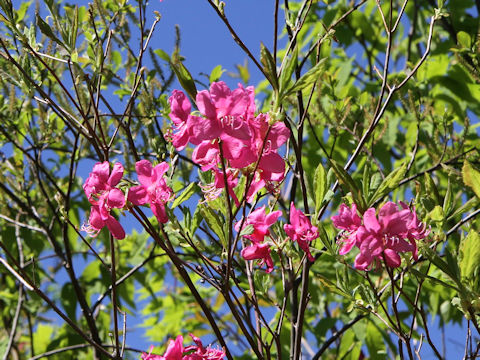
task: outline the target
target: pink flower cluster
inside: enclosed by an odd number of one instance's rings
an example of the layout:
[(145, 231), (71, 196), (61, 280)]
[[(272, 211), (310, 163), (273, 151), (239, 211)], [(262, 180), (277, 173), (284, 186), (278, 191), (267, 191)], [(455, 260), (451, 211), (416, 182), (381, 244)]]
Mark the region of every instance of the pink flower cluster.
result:
[[(267, 215), (265, 211), (265, 205), (253, 211), (243, 222), (243, 226), (241, 221), (236, 224), (235, 229), (238, 232), (250, 225), (254, 227), (251, 234), (243, 236), (250, 240), (252, 244), (244, 248), (241, 252), (241, 256), (246, 260), (260, 260), (260, 266), (265, 264), (267, 268), (265, 272), (270, 273), (273, 269), (273, 261), (271, 257), (271, 247), (272, 243), (269, 241), (265, 241), (265, 237), (270, 236), (269, 228), (276, 222), (281, 215), (281, 211), (273, 211)], [(306, 253), (309, 260), (313, 262), (315, 259), (312, 255), (309, 248), (311, 242), (318, 237), (318, 229), (314, 226), (312, 226), (310, 221), (302, 211), (296, 209), (292, 201), (290, 212), (290, 224), (285, 224), (284, 229), (287, 235), (292, 241), (296, 241), (301, 249)]]
[(392, 202), (388, 202), (381, 207), (377, 217), (375, 208), (368, 208), (363, 215), (363, 219), (358, 215), (355, 203), (351, 209), (344, 204), (340, 205), (339, 215), (333, 216), (332, 220), (335, 227), (344, 230), (344, 234), (340, 240), (342, 244), (339, 252), (341, 256), (347, 253), (355, 246), (359, 248), (360, 252), (355, 259), (355, 267), (360, 270), (368, 270), (373, 263), (378, 267), (382, 260), (386, 261), (387, 266), (395, 268), (400, 266), (401, 260), (399, 253), (411, 252), (414, 259), (417, 259), (418, 255), (416, 240), (424, 239), (429, 234), (430, 230), (418, 220), (415, 210), (410, 210), (406, 203), (400, 202), (400, 207)]
[(91, 205), (92, 205), (89, 220), (89, 227), (85, 229), (95, 237), (101, 229), (106, 226), (116, 239), (123, 239), (125, 236), (125, 231), (118, 221), (109, 213), (112, 208), (123, 208), (125, 205), (125, 195), (120, 189), (116, 188), (123, 176), (124, 169), (121, 163), (115, 163), (110, 173), (110, 162), (106, 161), (102, 163), (96, 163), (92, 171), (83, 186), (84, 191)]
[(310, 243), (319, 236), (317, 227), (313, 226), (310, 221), (304, 213), (296, 209), (292, 201), (290, 211), (290, 224), (285, 224), (284, 229), (286, 233), (292, 240), (297, 242), (300, 248), (306, 253), (309, 260), (313, 262), (315, 259), (312, 255), (309, 249)]
[(225, 352), (222, 350), (210, 347), (211, 346), (204, 347), (200, 339), (192, 334), (190, 334), (195, 344), (191, 346), (185, 347), (183, 345), (183, 336), (179, 335), (175, 340), (171, 340), (163, 356), (159, 355), (151, 354), (151, 349), (149, 353), (143, 353), (141, 357), (142, 360), (221, 360), (225, 358)]
[[(196, 146), (191, 159), (200, 166), (203, 171), (213, 170), (216, 179), (210, 186), (207, 199), (216, 197), (221, 193), (215, 190), (225, 187), (224, 178), (221, 165), (222, 157), (225, 161), (228, 185), (230, 190), (237, 186), (240, 173), (253, 173), (253, 164), (258, 163), (253, 179), (247, 193), (248, 201), (253, 201), (254, 196), (263, 186), (272, 191), (274, 184), (284, 180), (285, 162), (277, 151), (289, 138), (290, 132), (281, 121), (270, 125), (268, 115), (261, 113), (255, 117), (254, 88), (250, 87), (245, 88), (241, 85), (233, 91), (223, 82), (216, 82), (211, 84), (210, 91), (204, 90), (197, 93), (196, 98), (196, 104), (201, 116), (191, 114), (191, 104), (183, 92), (175, 90), (169, 100), (171, 108), (170, 117), (175, 126), (175, 131), (172, 136), (172, 143), (178, 150), (182, 150), (190, 143)], [(238, 199), (232, 190), (230, 194), (238, 206)]]
[[(270, 244), (264, 241), (266, 236), (270, 236), (269, 227), (275, 223), (281, 215), (281, 211), (275, 211), (266, 215), (265, 210), (265, 206), (262, 206), (254, 211), (247, 217), (243, 223), (242, 229), (250, 225), (254, 226), (251, 234), (243, 236), (252, 242), (252, 245), (245, 247), (241, 252), (241, 256), (246, 260), (252, 260), (259, 259), (261, 267), (264, 263), (267, 267), (266, 272), (269, 273), (273, 270), (273, 261), (270, 254), (271, 250)], [(235, 227), (236, 232), (240, 231), (240, 226), (243, 222), (238, 222)]]
[[(92, 171), (83, 186), (84, 191), (89, 201), (92, 205), (89, 220), (89, 225), (83, 229), (93, 236), (96, 236), (103, 227), (107, 226), (112, 235), (117, 239), (121, 239), (125, 238), (125, 231), (119, 222), (112, 216), (110, 212), (112, 208), (123, 209), (126, 204), (125, 193), (117, 187), (123, 176), (124, 168), (122, 164), (118, 162), (114, 164), (112, 171), (110, 173), (110, 165), (108, 161), (95, 164)], [(135, 205), (144, 205), (148, 203), (160, 223), (166, 223), (168, 220), (165, 210), (165, 203), (169, 201), (173, 198), (173, 192), (171, 188), (167, 186), (163, 176), (170, 166), (164, 162), (154, 167), (146, 160), (142, 160), (136, 163), (136, 168), (140, 183), (140, 185), (130, 188), (128, 194), (128, 200)]]

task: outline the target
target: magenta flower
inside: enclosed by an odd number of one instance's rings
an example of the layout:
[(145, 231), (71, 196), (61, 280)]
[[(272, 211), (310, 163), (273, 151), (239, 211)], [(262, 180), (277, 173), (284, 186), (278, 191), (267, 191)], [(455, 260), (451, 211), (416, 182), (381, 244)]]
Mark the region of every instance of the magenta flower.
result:
[(356, 204), (353, 204), (351, 209), (344, 204), (340, 204), (339, 215), (331, 217), (333, 223), (335, 227), (339, 229), (343, 229), (344, 231), (340, 240), (343, 241), (343, 245), (340, 249), (339, 254), (343, 255), (349, 252), (356, 243), (357, 240), (356, 235), (356, 230), (361, 226), (362, 220), (357, 213), (357, 209)]
[(310, 221), (307, 217), (301, 210), (297, 210), (292, 201), (290, 211), (290, 224), (285, 224), (284, 229), (286, 233), (292, 240), (297, 242), (300, 248), (305, 251), (309, 260), (313, 262), (315, 259), (312, 255), (309, 248), (311, 242), (319, 236), (317, 227), (313, 226)]
[[(241, 256), (246, 260), (260, 260), (260, 267), (264, 264), (267, 266), (266, 272), (269, 273), (273, 270), (273, 261), (270, 254), (271, 251), (270, 244), (264, 242), (266, 236), (270, 235), (269, 229), (278, 219), (281, 215), (281, 211), (274, 211), (267, 215), (265, 212), (265, 205), (256, 210), (250, 213), (250, 214), (243, 223), (242, 229), (249, 225), (253, 226), (253, 231), (251, 234), (243, 236), (252, 242), (252, 245), (245, 247), (241, 252)], [(241, 221), (236, 224), (235, 229), (238, 233), (240, 230)]]
[(179, 335), (175, 340), (171, 340), (164, 355), (163, 356), (152, 354), (153, 345), (150, 349), (150, 353), (142, 353), (141, 359), (144, 360), (222, 360), (225, 356), (225, 352), (222, 350), (213, 348), (209, 346), (204, 347), (200, 339), (191, 334), (190, 335), (196, 345), (185, 347), (183, 345), (183, 336)]
[[(243, 223), (242, 229), (249, 225), (253, 225), (253, 230), (252, 234), (244, 236), (247, 238), (256, 243), (263, 242), (265, 237), (266, 236), (270, 235), (269, 229), (278, 219), (282, 215), (281, 211), (277, 210), (272, 212), (267, 215), (265, 212), (265, 205), (250, 213), (249, 215)], [(235, 231), (240, 231), (241, 220), (235, 226)]]
[(184, 357), (184, 360), (220, 360), (224, 359), (226, 355), (223, 350), (210, 347), (211, 346), (204, 347), (201, 340), (197, 337), (190, 333), (191, 338), (192, 338), (196, 345), (185, 348), (185, 352), (195, 351), (190, 353)]
[(241, 256), (246, 260), (260, 260), (259, 264), (260, 268), (264, 263), (266, 266), (266, 272), (269, 273), (273, 271), (273, 260), (270, 255), (271, 251), (270, 245), (267, 243), (253, 243), (253, 244), (244, 248), (241, 252)]
[(415, 210), (410, 210), (407, 205), (401, 202), (401, 210), (394, 202), (388, 202), (381, 207), (377, 217), (374, 207), (367, 209), (363, 215), (363, 224), (358, 226), (358, 217), (354, 204), (351, 211), (344, 205), (340, 207), (340, 215), (332, 217), (333, 222), (336, 227), (348, 231), (348, 238), (344, 240), (345, 244), (340, 250), (340, 254), (344, 254), (350, 250), (354, 244), (360, 249), (360, 253), (355, 257), (355, 267), (360, 270), (368, 270), (374, 263), (377, 267), (384, 259), (387, 266), (395, 268), (400, 266), (401, 262), (400, 253), (411, 252), (414, 259), (418, 259), (418, 253), (416, 241), (425, 238), (429, 233), (424, 224), (418, 221)]
[[(254, 87), (244, 88), (240, 83), (236, 89), (232, 90), (223, 82), (213, 82), (209, 89), (198, 92), (196, 96), (196, 105), (201, 116), (191, 115), (191, 105), (187, 97), (183, 92), (175, 90), (169, 99), (171, 111), (170, 115), (175, 127), (175, 131), (172, 136), (172, 143), (178, 150), (182, 150), (189, 142), (196, 146), (192, 155), (192, 160), (201, 166), (202, 171), (212, 170), (216, 172), (223, 170), (221, 155), (226, 164), (225, 168), (243, 170), (235, 176), (252, 173), (255, 167), (254, 179), (247, 191), (247, 201), (252, 202), (257, 192), (264, 187), (270, 192), (276, 191), (278, 182), (284, 180), (285, 172), (285, 161), (278, 153), (278, 149), (285, 143), (290, 136), (290, 132), (281, 121), (271, 125), (267, 114), (260, 114), (255, 117)], [(213, 184), (209, 184), (208, 194), (221, 194), (210, 188)], [(217, 180), (213, 186), (222, 184)], [(236, 203), (235, 196), (230, 194)], [(251, 166), (258, 162), (256, 167)]]
[(142, 160), (137, 162), (135, 166), (138, 175), (139, 181), (141, 185), (130, 188), (127, 199), (137, 206), (149, 203), (152, 211), (160, 223), (166, 223), (168, 219), (165, 208), (165, 204), (173, 198), (173, 192), (171, 188), (167, 186), (166, 182), (163, 176), (169, 167), (168, 163), (163, 162), (153, 167), (151, 163), (147, 160)]
[(89, 220), (89, 226), (83, 229), (95, 237), (101, 229), (106, 226), (116, 239), (123, 239), (125, 236), (125, 231), (118, 221), (109, 213), (112, 208), (123, 208), (125, 205), (125, 197), (123, 192), (119, 189), (115, 187), (120, 181), (123, 176), (124, 169), (121, 163), (116, 162), (110, 174), (110, 165), (108, 161), (96, 163), (93, 169), (83, 186), (84, 191), (87, 196), (88, 200), (92, 205)]

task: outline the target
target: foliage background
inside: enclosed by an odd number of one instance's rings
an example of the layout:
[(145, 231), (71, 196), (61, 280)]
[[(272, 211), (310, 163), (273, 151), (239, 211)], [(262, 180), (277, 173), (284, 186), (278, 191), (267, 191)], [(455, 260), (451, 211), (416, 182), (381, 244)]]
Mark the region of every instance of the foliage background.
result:
[[(309, 204), (312, 218), (324, 230), (314, 246), (318, 259), (309, 271), (310, 299), (305, 314), (303, 353), (307, 359), (319, 354), (326, 358), (379, 358), (400, 356), (396, 335), (378, 319), (393, 311), (389, 292), (377, 293), (390, 282), (387, 272), (372, 273), (369, 279), (351, 267), (353, 256), (337, 256), (336, 232), (329, 219), (342, 200), (378, 204), (386, 199), (413, 201), (421, 219), (432, 227), (431, 243), (420, 246), (425, 260), (413, 265), (407, 257), (396, 274), (409, 273), (401, 282), (402, 296), (398, 310), (400, 326), (415, 345), (424, 336), (423, 357), (432, 356), (434, 346), (442, 353), (442, 335), (432, 329), (431, 345), (426, 339), (428, 329), (461, 324), (471, 355), (477, 351), (478, 265), (478, 226), (476, 220), (480, 190), (477, 180), (479, 93), (478, 52), (478, 2), (466, 0), (438, 4), (430, 1), (409, 1), (389, 46), (378, 3), (371, 0), (354, 3), (344, 1), (288, 2), (288, 25), (304, 23), (297, 35), (299, 77), (324, 58), (322, 66), (298, 94), (290, 93), (282, 98), (280, 112), (293, 127), (295, 140), (303, 143), (299, 159), (291, 143), (287, 158), (293, 166), (301, 159), (305, 180), (303, 188), (290, 173), (278, 202), (286, 221), (290, 200)], [(0, 177), (2, 258), (41, 292), (25, 290), (5, 267), (0, 267), (1, 310), (0, 354), (8, 352), (12, 358), (30, 358), (48, 351), (76, 345), (75, 358), (92, 358), (92, 348), (80, 334), (58, 318), (41, 294), (52, 300), (83, 333), (91, 335), (95, 343), (113, 345), (112, 303), (107, 294), (113, 275), (108, 269), (111, 259), (108, 233), (102, 232), (95, 241), (79, 231), (90, 207), (80, 186), (95, 162), (106, 159), (122, 161), (131, 176), (135, 161), (144, 157), (157, 161), (175, 158), (175, 150), (163, 137), (169, 127), (167, 96), (179, 86), (177, 70), (182, 80), (182, 59), (201, 90), (220, 77), (234, 87), (237, 80), (256, 85), (260, 110), (273, 111), (280, 95), (248, 58), (236, 45), (207, 0), (197, 7), (186, 1), (144, 4), (110, 1), (65, 6), (52, 2), (12, 2), (2, 0), (0, 131), (2, 154)], [(215, 342), (202, 312), (169, 259), (138, 225), (126, 226), (132, 233), (124, 240), (115, 243), (117, 257), (116, 278), (131, 274), (116, 287), (120, 309), (126, 312), (127, 326), (126, 346), (146, 350), (145, 342), (136, 343), (137, 333), (144, 333), (160, 352), (169, 338), (190, 332)], [(275, 2), (231, 2), (225, 3), (225, 16), (273, 82), (267, 66), (261, 62), (260, 40), (274, 55), (273, 16)], [(195, 230), (195, 210), (202, 193), (197, 186), (191, 199), (172, 210), (179, 223), (172, 221), (165, 229), (182, 260), (194, 267), (197, 253), (178, 233), (187, 232), (206, 256), (220, 263), (222, 248), (211, 224), (203, 223)], [(200, 284), (200, 274), (192, 277), (229, 341), (236, 359), (253, 357), (228, 306), (214, 288)], [(256, 268), (254, 282), (262, 309), (269, 319), (278, 320), (278, 308), (286, 292), (279, 273), (269, 277)], [(170, 184), (179, 195), (190, 181), (205, 180), (188, 161), (189, 150), (180, 154)], [(292, 49), (281, 9), (275, 76), (280, 76), (286, 47)], [(347, 175), (341, 171), (386, 100), (386, 108)], [(400, 84), (427, 51), (430, 18), (437, 14), (429, 55), (413, 76), (389, 98), (389, 90)], [(281, 346), (272, 350), (272, 356), (291, 353), (291, 325), (287, 320), (278, 335)], [(186, 26), (175, 44), (173, 25), (178, 17), (190, 23), (208, 23), (209, 33), (200, 33), (201, 26)], [(387, 24), (391, 7), (394, 22), (404, 2), (381, 2)], [(287, 254), (300, 269), (301, 254), (293, 246)], [(357, 4), (358, 8), (329, 33), (328, 28)], [(213, 214), (225, 213), (221, 200), (208, 206)], [(337, 178), (345, 179), (337, 192), (327, 193)], [(147, 34), (158, 17), (154, 10), (163, 13), (150, 40)], [(137, 221), (126, 212), (120, 222), (134, 225)], [(414, 299), (422, 311), (414, 312), (406, 299)], [(125, 358), (138, 358), (136, 351), (125, 351)], [(384, 62), (389, 48), (391, 61), (386, 69)], [(227, 73), (211, 70), (220, 63)], [(141, 331), (129, 328), (141, 321)], [(238, 80), (229, 78), (229, 72), (238, 73)], [(335, 346), (321, 348), (332, 339)], [(313, 46), (322, 38), (320, 49)], [(150, 46), (141, 51), (148, 38)]]

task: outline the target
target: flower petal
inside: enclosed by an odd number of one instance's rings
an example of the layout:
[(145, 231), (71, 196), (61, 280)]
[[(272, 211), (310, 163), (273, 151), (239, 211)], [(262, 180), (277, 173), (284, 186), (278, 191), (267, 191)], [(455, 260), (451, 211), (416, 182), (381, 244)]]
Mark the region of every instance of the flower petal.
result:
[(135, 167), (136, 169), (138, 178), (140, 183), (147, 188), (152, 184), (152, 180), (153, 170), (152, 164), (147, 160), (141, 160), (137, 162), (136, 163)]
[(108, 192), (108, 197), (106, 203), (109, 208), (123, 208), (125, 205), (125, 196), (123, 192), (119, 189), (118, 188), (114, 188)]
[(143, 205), (149, 202), (149, 199), (148, 194), (145, 188), (141, 185), (139, 186), (135, 186), (129, 189), (128, 196), (128, 200), (134, 204), (135, 205), (140, 206), (138, 205)]
[(113, 236), (115, 238), (119, 240), (124, 239), (125, 237), (125, 232), (123, 228), (119, 222), (112, 216), (110, 215), (106, 221), (106, 223), (107, 227)]

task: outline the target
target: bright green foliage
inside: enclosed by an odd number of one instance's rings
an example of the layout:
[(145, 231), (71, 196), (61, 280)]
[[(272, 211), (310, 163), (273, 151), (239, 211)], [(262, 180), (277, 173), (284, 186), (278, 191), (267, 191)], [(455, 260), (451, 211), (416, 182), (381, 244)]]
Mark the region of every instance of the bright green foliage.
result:
[[(434, 326), (469, 325), (471, 333), (455, 334), (457, 340), (467, 338), (469, 357), (478, 345), (480, 304), (479, 270), (480, 252), (480, 153), (480, 43), (477, 1), (469, 0), (429, 1), (278, 1), (278, 35), (273, 39), (260, 39), (248, 50), (230, 18), (235, 2), (202, 1), (232, 29), (233, 45), (248, 51), (237, 62), (235, 73), (217, 61), (200, 74), (188, 69), (180, 47), (181, 28), (177, 29), (173, 51), (150, 46), (161, 18), (143, 1), (96, 0), (85, 6), (50, 0), (36, 2), (0, 0), (0, 256), (31, 288), (23, 286), (15, 274), (0, 262), (0, 357), (26, 359), (54, 350), (63, 350), (49, 359), (112, 359), (117, 340), (121, 349), (124, 335), (127, 348), (118, 358), (138, 359), (137, 344), (154, 343), (156, 354), (165, 350), (169, 339), (190, 333), (221, 345), (214, 323), (235, 359), (307, 359), (413, 358), (417, 349), (422, 357), (442, 356), (442, 341)], [(283, 121), (292, 133), (286, 150), (281, 150), (288, 164), (286, 178), (277, 192), (261, 191), (256, 203), (238, 206), (222, 192), (216, 200), (207, 201), (203, 191), (214, 179), (191, 162), (192, 148), (178, 152), (168, 139), (172, 129), (168, 99), (173, 89), (183, 89), (194, 105), (196, 94), (218, 80), (230, 81), (236, 75), (246, 86), (255, 85), (259, 110), (269, 115), (270, 122)], [(122, 161), (128, 174), (118, 187), (126, 189), (136, 182), (135, 161), (169, 162), (168, 183), (177, 195), (167, 210), (170, 222), (160, 226), (146, 207), (134, 217), (128, 207), (115, 214), (127, 227), (127, 237), (111, 245), (108, 231), (101, 231), (95, 239), (83, 232), (90, 206), (81, 187), (94, 163)], [(400, 267), (359, 271), (352, 266), (357, 249), (341, 257), (337, 252), (342, 238), (330, 219), (341, 203), (356, 204), (360, 213), (389, 201), (405, 201), (432, 230), (426, 240), (418, 242), (419, 258), (404, 256)], [(254, 228), (248, 225), (238, 235), (233, 226), (263, 203), (269, 211), (282, 210), (282, 218), (269, 229), (275, 270), (268, 275), (253, 261), (245, 261), (240, 254)], [(320, 235), (310, 248), (317, 261), (308, 264), (301, 249), (287, 237), (282, 226), (288, 222), (291, 201), (308, 216)], [(240, 201), (249, 180), (246, 175), (235, 192)], [(258, 85), (251, 82), (254, 67), (263, 75)]]

